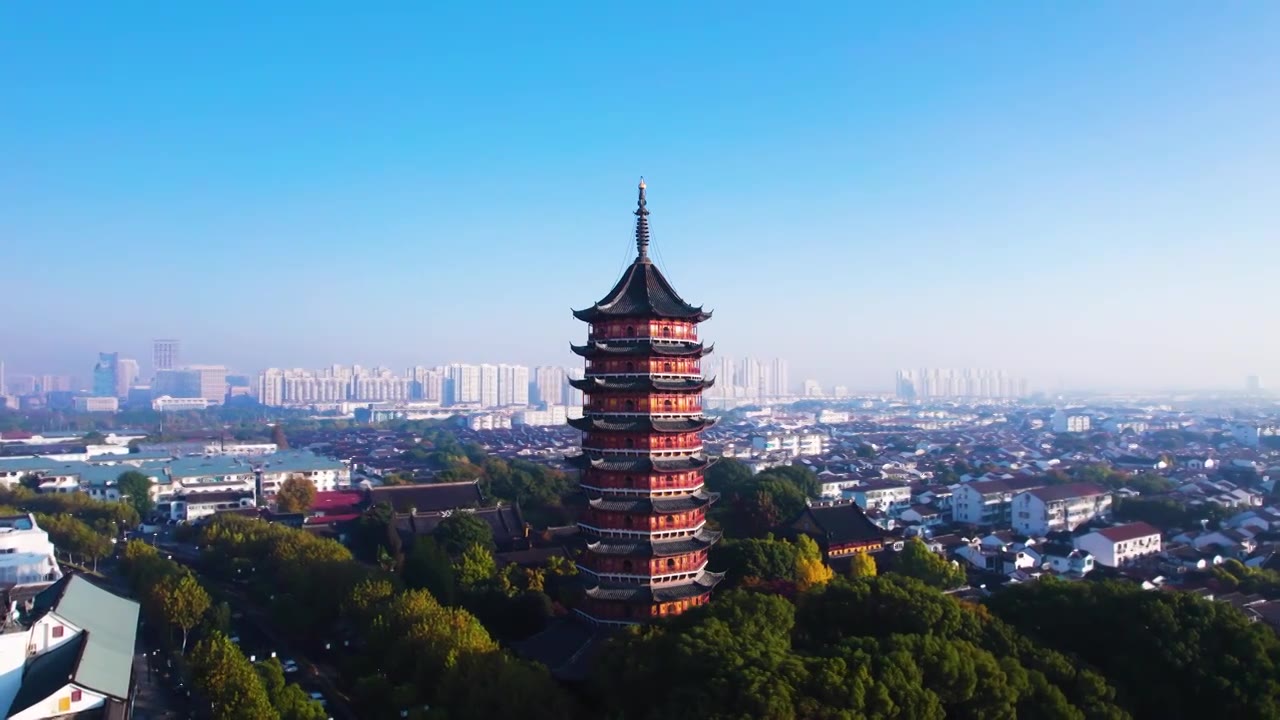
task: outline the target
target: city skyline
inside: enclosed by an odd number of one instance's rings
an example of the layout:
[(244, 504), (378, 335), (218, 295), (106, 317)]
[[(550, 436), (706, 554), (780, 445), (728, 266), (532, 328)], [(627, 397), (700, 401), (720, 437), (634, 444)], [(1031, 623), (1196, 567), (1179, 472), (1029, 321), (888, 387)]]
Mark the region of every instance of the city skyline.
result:
[[(564, 363), (577, 289), (618, 271), (629, 249), (630, 195), (637, 175), (649, 177), (655, 260), (684, 293), (718, 311), (707, 330), (737, 355), (790, 357), (795, 377), (889, 391), (900, 367), (1007, 367), (1042, 387), (1236, 388), (1244, 376), (1276, 377), (1279, 346), (1248, 311), (1269, 304), (1267, 269), (1280, 263), (1274, 220), (1280, 189), (1269, 177), (1280, 156), (1274, 77), (1280, 53), (1269, 31), (1280, 17), (1276, 5), (1168, 11), (1155, 3), (1105, 7), (938, 8), (925, 15), (894, 8), (827, 5), (820, 24), (782, 8), (682, 9), (680, 21), (628, 32), (630, 9), (510, 9), (495, 20), (467, 8), (313, 13), (294, 19), (287, 44), (247, 6), (157, 11), (111, 5), (78, 11), (31, 4), (6, 8), (11, 62), (0, 69), (14, 108), (0, 143), (0, 231), (11, 276), (4, 354), (10, 367), (84, 374), (84, 359), (108, 351), (145, 361), (150, 337), (182, 337), (182, 356), (253, 371), (270, 365), (316, 367), (355, 354), (398, 368), (425, 358)], [(119, 300), (125, 311), (91, 313), (105, 280), (138, 293)], [(228, 292), (241, 279), (257, 291)]]

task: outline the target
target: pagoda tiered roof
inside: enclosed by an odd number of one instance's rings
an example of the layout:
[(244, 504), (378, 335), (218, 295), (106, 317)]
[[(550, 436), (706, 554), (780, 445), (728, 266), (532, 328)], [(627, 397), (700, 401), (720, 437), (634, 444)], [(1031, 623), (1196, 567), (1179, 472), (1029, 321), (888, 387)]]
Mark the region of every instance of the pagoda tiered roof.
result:
[(592, 498), (588, 502), (592, 508), (608, 512), (671, 514), (702, 508), (714, 503), (720, 497), (719, 493), (713, 493), (700, 490), (693, 493), (681, 496), (628, 498), (629, 497), (604, 497)]
[(638, 392), (700, 392), (713, 386), (715, 382), (714, 378), (695, 377), (683, 378), (664, 378), (648, 376), (613, 376), (607, 377), (595, 376), (568, 380), (571, 386), (588, 394), (603, 391)]
[(710, 318), (712, 313), (699, 306), (693, 306), (682, 299), (658, 269), (646, 255), (640, 255), (626, 271), (614, 287), (605, 297), (588, 308), (573, 311), (574, 317), (587, 322), (631, 317), (638, 318), (664, 318), (687, 321), (700, 322)]
[(566, 461), (573, 466), (582, 469), (592, 469), (610, 472), (629, 473), (674, 473), (705, 469), (716, 461), (712, 458), (698, 454), (677, 458), (655, 458), (649, 455), (623, 456), (603, 456), (595, 451), (586, 451), (579, 455), (567, 457)]
[(707, 549), (720, 539), (722, 532), (703, 529), (691, 536), (653, 541), (648, 541), (641, 538), (599, 538), (587, 543), (586, 548), (589, 552), (601, 555), (640, 557), (663, 557), (687, 554)]
[(583, 431), (602, 431), (644, 433), (650, 432), (661, 433), (679, 433), (698, 432), (713, 426), (719, 419), (710, 417), (699, 417), (664, 419), (649, 417), (588, 415), (580, 418), (571, 418), (568, 422), (570, 426)]
[(625, 341), (592, 341), (585, 345), (570, 345), (571, 351), (582, 357), (615, 356), (697, 357), (702, 357), (712, 352), (714, 346), (707, 346), (695, 341), (672, 341), (652, 339), (648, 342), (631, 340)]
[(586, 587), (586, 595), (594, 599), (631, 602), (641, 604), (647, 604), (680, 600), (701, 596), (711, 591), (724, 577), (723, 573), (704, 571), (690, 581), (658, 584), (649, 586), (620, 583), (603, 583)]

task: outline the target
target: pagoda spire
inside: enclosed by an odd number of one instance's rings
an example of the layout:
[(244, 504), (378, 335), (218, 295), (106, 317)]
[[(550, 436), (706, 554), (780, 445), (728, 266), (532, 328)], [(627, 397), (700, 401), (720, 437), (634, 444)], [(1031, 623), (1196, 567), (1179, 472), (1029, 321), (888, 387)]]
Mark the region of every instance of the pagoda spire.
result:
[(650, 242), (650, 235), (648, 223), (649, 212), (646, 206), (646, 184), (642, 176), (638, 188), (639, 193), (637, 210), (633, 213), (637, 216), (636, 227), (636, 242), (638, 253), (638, 261), (649, 262), (648, 249)]

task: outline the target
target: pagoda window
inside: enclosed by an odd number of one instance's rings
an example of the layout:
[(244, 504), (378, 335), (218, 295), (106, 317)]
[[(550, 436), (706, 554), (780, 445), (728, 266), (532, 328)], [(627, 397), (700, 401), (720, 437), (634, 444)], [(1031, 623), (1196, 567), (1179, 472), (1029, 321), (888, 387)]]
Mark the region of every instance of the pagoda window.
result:
[(636, 337), (636, 332), (635, 327), (629, 325), (626, 329), (626, 337)]
[(626, 438), (625, 441), (625, 447), (629, 449), (634, 447), (634, 440), (630, 438)]
[(633, 525), (633, 519), (629, 514), (624, 517), (624, 526), (630, 529)]
[(634, 487), (634, 478), (630, 476), (626, 476), (624, 481), (625, 486), (629, 488)]
[(670, 326), (663, 326), (662, 332), (664, 337), (671, 337), (671, 330)]
[(668, 399), (664, 401), (663, 406), (665, 410), (670, 411), (673, 405), (672, 400)]
[(625, 368), (626, 368), (626, 372), (630, 373), (634, 371), (634, 363), (632, 362), (627, 362)]
[(673, 520), (673, 516), (669, 515), (665, 515), (663, 518), (663, 524), (668, 526), (672, 524)]
[(674, 570), (676, 566), (676, 563), (674, 559), (668, 559), (666, 564), (668, 570)]
[(634, 400), (629, 399), (625, 401), (625, 408), (627, 412), (634, 412), (636, 405)]
[(666, 437), (668, 438), (665, 438), (665, 443), (666, 447), (673, 447), (674, 441), (674, 439), (670, 437)]
[(667, 362), (663, 366), (664, 372), (670, 373), (673, 369), (672, 363)]
[(624, 560), (622, 564), (622, 569), (624, 573), (631, 573), (633, 569), (633, 565), (632, 561), (628, 560)]

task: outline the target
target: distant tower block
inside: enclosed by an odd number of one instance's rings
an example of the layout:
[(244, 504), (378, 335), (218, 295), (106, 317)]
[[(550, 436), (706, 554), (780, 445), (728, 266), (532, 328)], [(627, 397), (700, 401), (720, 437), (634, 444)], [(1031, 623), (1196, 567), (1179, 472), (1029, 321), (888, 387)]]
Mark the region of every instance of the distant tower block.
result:
[(571, 349), (586, 360), (585, 376), (570, 383), (584, 393), (584, 416), (569, 423), (582, 432), (582, 454), (570, 459), (582, 471), (581, 482), (589, 503), (578, 525), (586, 544), (577, 564), (585, 584), (585, 600), (577, 611), (598, 623), (629, 624), (677, 614), (706, 602), (723, 575), (707, 571), (708, 551), (721, 535), (705, 528), (707, 508), (718, 496), (704, 490), (704, 471), (713, 461), (704, 455), (700, 433), (715, 421), (702, 415), (702, 392), (714, 382), (702, 377), (701, 358), (711, 351), (698, 340), (697, 325), (711, 314), (683, 301), (648, 257), (649, 233), (645, 183), (641, 180), (636, 218), (637, 258), (605, 298), (573, 315), (589, 324), (588, 343)]
[(153, 370), (157, 372), (176, 369), (178, 365), (179, 341), (175, 339), (155, 339), (153, 343)]

